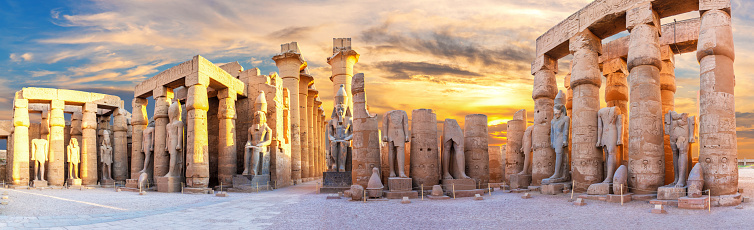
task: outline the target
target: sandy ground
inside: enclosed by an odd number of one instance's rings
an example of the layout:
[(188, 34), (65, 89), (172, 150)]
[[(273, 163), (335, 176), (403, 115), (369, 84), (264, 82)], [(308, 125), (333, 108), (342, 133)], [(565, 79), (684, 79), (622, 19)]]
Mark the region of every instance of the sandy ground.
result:
[[(685, 210), (666, 206), (667, 214), (650, 214), (652, 205), (644, 201), (633, 201), (623, 205), (599, 201), (587, 200), (587, 206), (575, 206), (568, 202), (568, 195), (541, 195), (534, 193), (532, 199), (521, 199), (519, 194), (496, 191), (481, 201), (465, 198), (436, 201), (413, 199), (411, 204), (401, 204), (399, 200), (358, 202), (343, 199), (327, 200), (325, 194), (317, 194), (315, 181), (300, 185), (262, 193), (231, 193), (225, 198), (212, 195), (167, 194), (152, 192), (142, 197), (132, 192), (115, 192), (111, 189), (71, 190), (9, 190), (9, 204), (0, 206), (0, 228), (31, 228), (102, 229), (155, 229), (189, 229), (219, 227), (233, 229), (327, 229), (335, 228), (350, 229), (521, 229), (543, 228), (560, 229), (712, 229), (747, 228), (752, 225), (746, 222), (754, 213), (754, 207), (746, 202), (741, 210), (730, 207), (713, 207), (711, 211), (703, 210)], [(754, 169), (741, 169), (739, 175), (739, 187), (744, 188), (746, 196), (751, 197), (754, 190)]]

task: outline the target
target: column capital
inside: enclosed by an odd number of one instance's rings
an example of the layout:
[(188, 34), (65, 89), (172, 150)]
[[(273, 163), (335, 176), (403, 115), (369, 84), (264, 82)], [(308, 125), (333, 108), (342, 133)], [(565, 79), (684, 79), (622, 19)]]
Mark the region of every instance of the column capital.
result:
[(237, 98), (237, 93), (233, 90), (228, 88), (224, 88), (219, 90), (217, 95), (218, 99), (222, 99), (229, 98), (236, 102)]
[[(661, 26), (660, 22), (660, 18), (657, 12), (652, 7), (652, 3), (648, 1), (636, 5), (632, 8), (626, 11), (626, 27), (629, 32), (638, 25), (645, 24), (659, 28)], [(662, 33), (659, 29), (657, 33)]]
[(569, 39), (569, 51), (572, 53), (582, 49), (586, 49), (600, 54), (602, 53), (602, 47), (601, 40), (588, 29), (586, 29), (578, 33)]
[(533, 75), (537, 72), (541, 70), (549, 70), (555, 72), (553, 73), (557, 73), (558, 66), (557, 59), (552, 58), (548, 55), (544, 54), (535, 58), (531, 65), (531, 74)]

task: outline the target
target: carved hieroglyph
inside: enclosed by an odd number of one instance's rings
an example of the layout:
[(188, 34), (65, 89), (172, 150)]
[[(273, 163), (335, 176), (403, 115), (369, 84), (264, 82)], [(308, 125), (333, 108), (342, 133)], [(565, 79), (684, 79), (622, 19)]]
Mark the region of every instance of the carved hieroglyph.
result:
[(413, 187), (416, 188), (423, 185), (425, 190), (429, 189), (434, 185), (438, 184), (440, 179), (439, 169), (438, 154), (437, 123), (436, 114), (430, 109), (417, 109), (412, 111), (410, 165), (410, 175), (412, 179)]
[(555, 152), (550, 143), (550, 122), (553, 117), (553, 105), (557, 92), (557, 86), (555, 76), (557, 69), (557, 61), (546, 55), (540, 55), (532, 64), (532, 73), (534, 76), (534, 83), (532, 97), (535, 101), (534, 122), (531, 131), (531, 148), (533, 152), (531, 165), (532, 173), (532, 185), (540, 185), (541, 180), (550, 176), (554, 173), (555, 167)]

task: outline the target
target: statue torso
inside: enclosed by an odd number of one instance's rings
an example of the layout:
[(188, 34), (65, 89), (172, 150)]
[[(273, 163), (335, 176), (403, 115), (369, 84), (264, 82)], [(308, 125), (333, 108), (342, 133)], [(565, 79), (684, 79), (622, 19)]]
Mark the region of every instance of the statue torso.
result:
[(257, 145), (260, 143), (264, 142), (266, 138), (264, 136), (269, 135), (266, 128), (269, 127), (265, 124), (261, 125), (256, 124), (249, 128), (249, 130), (251, 134), (251, 140), (250, 140), (252, 145)]
[(597, 130), (602, 133), (601, 144), (602, 146), (611, 145), (617, 145), (618, 131), (616, 122), (618, 115), (616, 111), (615, 107), (606, 107), (608, 108), (603, 108), (599, 110), (598, 115), (599, 115), (598, 119), (602, 120), (602, 130)]

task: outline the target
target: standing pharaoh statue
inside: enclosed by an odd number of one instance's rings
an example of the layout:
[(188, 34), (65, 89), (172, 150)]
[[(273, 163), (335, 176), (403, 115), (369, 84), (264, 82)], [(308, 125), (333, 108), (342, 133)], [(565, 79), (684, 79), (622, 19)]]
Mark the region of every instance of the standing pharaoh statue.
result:
[(408, 117), (406, 112), (402, 110), (394, 110), (387, 112), (384, 116), (382, 138), (383, 142), (387, 142), (389, 167), (390, 171), (389, 177), (397, 177), (405, 178), (409, 177), (405, 173), (405, 144), (410, 140), (408, 124)]
[(331, 119), (328, 123), (327, 128), (327, 133), (330, 146), (330, 150), (328, 158), (331, 165), (329, 165), (330, 171), (339, 172), (346, 172), (346, 160), (349, 148), (351, 148), (351, 141), (353, 136), (352, 121), (350, 114), (348, 114), (349, 109), (346, 103), (346, 93), (344, 85), (341, 85), (339, 90), (336, 96), (335, 105), (333, 110)]
[(31, 141), (32, 149), (32, 154), (30, 159), (34, 161), (34, 173), (35, 177), (34, 180), (44, 181), (45, 163), (47, 161), (48, 147), (48, 141), (44, 139), (34, 139)]
[(597, 147), (601, 147), (604, 153), (604, 157), (606, 166), (606, 177), (602, 183), (612, 183), (615, 171), (617, 170), (620, 164), (620, 160), (617, 152), (618, 146), (623, 145), (623, 126), (623, 116), (620, 109), (616, 107), (607, 107), (599, 110), (598, 112)]
[(147, 173), (149, 168), (150, 163), (152, 159), (152, 154), (154, 150), (154, 139), (155, 125), (154, 120), (150, 120), (147, 128), (143, 130), (142, 141), (142, 151), (144, 154), (144, 160), (143, 169), (139, 173)]
[(567, 111), (564, 103), (564, 95), (562, 91), (559, 91), (558, 95), (556, 96), (553, 110), (555, 115), (551, 121), (550, 136), (551, 147), (555, 150), (556, 156), (555, 169), (554, 174), (550, 177), (542, 180), (541, 184), (557, 183), (567, 181), (569, 177), (568, 166), (569, 161), (567, 152), (566, 152), (569, 140), (569, 131), (570, 119), (567, 115)]
[(77, 138), (70, 138), (70, 141), (68, 146), (67, 147), (67, 154), (69, 173), (69, 179), (80, 179), (79, 176), (79, 170), (78, 166), (80, 162), (80, 149)]
[(686, 113), (679, 114), (674, 111), (670, 111), (665, 115), (664, 122), (665, 134), (669, 135), (671, 148), (673, 153), (674, 173), (674, 182), (665, 187), (672, 187), (681, 188), (686, 186), (688, 171), (688, 151), (690, 143), (695, 142), (695, 116), (690, 116)]
[(256, 111), (254, 117), (254, 123), (248, 130), (248, 140), (245, 145), (244, 160), (244, 168), (243, 175), (255, 175), (266, 174), (269, 170), (269, 161), (265, 160), (267, 155), (269, 154), (268, 147), (271, 143), (271, 139), (272, 131), (266, 123), (266, 109), (267, 105), (264, 93), (263, 91), (256, 99), (255, 104)]
[(103, 169), (102, 176), (102, 180), (112, 180), (111, 171), (113, 160), (113, 151), (110, 139), (110, 134), (109, 130), (103, 130), (101, 146), (100, 147), (100, 159), (103, 164), (102, 171)]
[(522, 147), (521, 150), (524, 154), (524, 161), (523, 170), (517, 174), (520, 175), (527, 175), (531, 176), (532, 170), (531, 166), (532, 162), (532, 150), (533, 152), (532, 145), (532, 131), (534, 127), (535, 126), (528, 126), (525, 130), (524, 134)]
[(169, 162), (169, 169), (165, 177), (180, 177), (181, 172), (180, 167), (182, 164), (181, 158), (183, 149), (184, 123), (181, 119), (181, 105), (178, 100), (174, 100), (172, 104), (170, 105), (168, 110), (169, 122), (166, 127), (167, 134), (166, 143), (166, 151), (168, 151), (170, 159)]
[[(443, 179), (469, 179), (471, 178), (465, 174), (464, 137), (463, 132), (455, 119), (445, 119), (443, 128), (442, 145), (442, 165)], [(453, 164), (450, 163), (452, 159)]]

